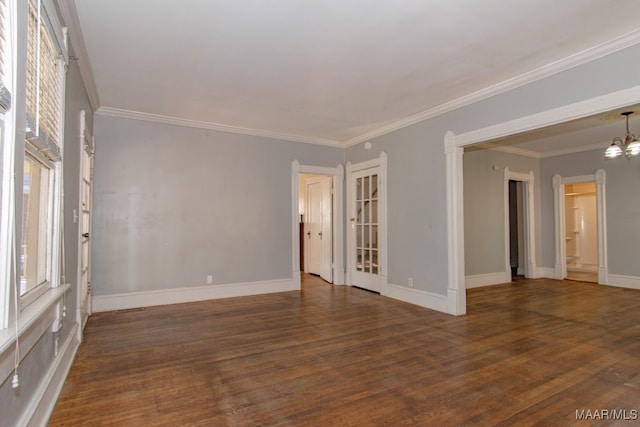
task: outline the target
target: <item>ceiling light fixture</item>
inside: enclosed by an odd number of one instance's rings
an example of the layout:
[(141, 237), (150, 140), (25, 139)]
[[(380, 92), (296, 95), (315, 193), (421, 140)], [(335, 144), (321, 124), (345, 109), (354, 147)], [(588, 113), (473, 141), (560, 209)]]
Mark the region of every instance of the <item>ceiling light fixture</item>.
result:
[(624, 154), (627, 159), (640, 154), (640, 143), (634, 134), (631, 134), (629, 130), (629, 116), (635, 112), (629, 111), (620, 114), (626, 117), (626, 134), (624, 138), (614, 137), (611, 145), (606, 150), (604, 155), (606, 159), (611, 159), (619, 157)]

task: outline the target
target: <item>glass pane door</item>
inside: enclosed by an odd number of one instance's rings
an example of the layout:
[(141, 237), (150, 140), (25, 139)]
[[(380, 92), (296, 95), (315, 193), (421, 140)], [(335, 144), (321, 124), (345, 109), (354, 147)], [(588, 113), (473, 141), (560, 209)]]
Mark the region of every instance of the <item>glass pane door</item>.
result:
[(356, 256), (356, 271), (377, 275), (379, 272), (378, 255), (379, 248), (378, 243), (378, 173), (357, 177), (355, 190), (356, 212), (355, 218), (356, 238), (355, 242)]

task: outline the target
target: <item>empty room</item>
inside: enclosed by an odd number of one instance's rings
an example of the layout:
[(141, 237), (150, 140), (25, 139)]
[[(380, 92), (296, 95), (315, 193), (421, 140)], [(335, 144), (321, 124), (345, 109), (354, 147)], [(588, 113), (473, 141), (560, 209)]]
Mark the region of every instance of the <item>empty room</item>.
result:
[(411, 1), (187, 0), (0, 0), (0, 426), (114, 425), (605, 425), (637, 422), (640, 398), (640, 192), (640, 30), (638, 1)]

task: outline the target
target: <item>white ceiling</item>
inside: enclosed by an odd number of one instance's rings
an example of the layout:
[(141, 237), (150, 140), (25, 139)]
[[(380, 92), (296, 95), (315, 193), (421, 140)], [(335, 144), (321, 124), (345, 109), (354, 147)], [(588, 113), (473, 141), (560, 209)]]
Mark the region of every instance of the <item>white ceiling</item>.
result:
[[(140, 113), (209, 124), (241, 132), (276, 135), (304, 141), (345, 145), (362, 139), (411, 116), (519, 76), (636, 31), (640, 26), (640, 1), (634, 0), (421, 0), (180, 0), (75, 0), (75, 6), (87, 55), (80, 59), (90, 66), (102, 111)], [(617, 123), (615, 130), (622, 134), (623, 126)]]

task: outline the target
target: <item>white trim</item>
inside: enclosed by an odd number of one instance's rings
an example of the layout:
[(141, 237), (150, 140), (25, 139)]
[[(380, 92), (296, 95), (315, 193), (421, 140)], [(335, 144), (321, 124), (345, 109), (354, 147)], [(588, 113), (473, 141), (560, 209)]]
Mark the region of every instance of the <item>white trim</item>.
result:
[[(587, 49), (546, 65), (464, 96), (394, 122), (359, 136), (350, 139), (344, 142), (344, 146), (349, 147), (389, 133), (408, 126), (443, 114), (534, 82), (616, 52), (636, 44), (640, 42), (640, 30), (636, 30), (609, 41)], [(633, 105), (632, 101), (620, 106)], [(488, 140), (491, 138), (484, 138), (481, 140)]]
[(627, 288), (640, 290), (640, 277), (636, 276), (621, 275), (613, 274), (608, 274), (609, 283), (606, 285)]
[(535, 183), (533, 170), (528, 173), (519, 173), (510, 171), (508, 167), (504, 167), (504, 187), (503, 191), (504, 203), (504, 228), (505, 232), (504, 236), (505, 242), (504, 250), (505, 260), (505, 269), (506, 277), (511, 281), (510, 272), (510, 249), (509, 190), (509, 181), (514, 180), (523, 183), (523, 188), (524, 192), (523, 196), (524, 232), (524, 246), (525, 250), (524, 259), (525, 263), (524, 268), (524, 274), (526, 278), (537, 278), (538, 276), (535, 255), (536, 254), (535, 247)]
[(100, 106), (100, 101), (91, 65), (84, 41), (81, 25), (78, 16), (75, 1), (71, 0), (57, 2), (59, 6), (62, 17), (65, 23), (69, 28), (69, 38), (73, 47), (74, 52), (77, 57), (77, 61), (80, 72), (89, 100), (92, 110), (97, 110)]
[(261, 130), (214, 123), (161, 115), (102, 106), (95, 111), (95, 114), (114, 117), (137, 120), (160, 123), (193, 128), (219, 131), (224, 132), (268, 138), (276, 140), (282, 140), (305, 143), (336, 147), (345, 147), (342, 143), (338, 141), (326, 139)]
[(444, 146), (446, 156), (447, 220), (448, 252), (448, 307), (447, 312), (456, 315), (462, 315), (466, 313), (466, 309), (464, 245), (464, 220), (463, 187), (463, 148), (456, 146), (456, 135), (449, 130), (445, 135)]
[(328, 175), (333, 177), (333, 193), (332, 197), (333, 201), (333, 268), (332, 275), (334, 284), (341, 285), (345, 283), (344, 250), (344, 234), (342, 224), (343, 218), (344, 200), (343, 193), (344, 169), (341, 164), (334, 168), (306, 165), (302, 165), (296, 160), (292, 162), (291, 190), (292, 240), (292, 268), (294, 280), (297, 276), (298, 289), (300, 289), (300, 275), (299, 266), (300, 262), (299, 221), (299, 174), (307, 174)]
[(17, 423), (20, 426), (46, 426), (53, 411), (60, 393), (64, 385), (66, 378), (75, 358), (75, 356), (80, 344), (77, 331), (78, 325), (74, 323), (72, 328), (55, 359), (49, 369), (44, 379), (40, 384), (33, 397), (31, 403), (23, 415), (21, 421)]
[(555, 270), (554, 268), (544, 267), (538, 267), (538, 273), (540, 277), (554, 279), (555, 277)]
[(517, 155), (539, 159), (544, 156), (541, 153), (531, 150), (510, 146), (501, 145), (497, 143), (493, 142), (487, 142), (479, 145), (480, 147), (495, 151), (503, 152), (511, 154)]
[(447, 297), (437, 294), (413, 288), (410, 288), (394, 284), (386, 284), (387, 291), (385, 296), (391, 298), (440, 312), (447, 313), (448, 311), (448, 306)]
[(602, 113), (640, 103), (640, 86), (625, 89), (571, 104), (565, 105), (538, 113), (494, 125), (464, 133), (456, 136), (456, 146), (462, 147), (530, 131)]
[(531, 150), (510, 146), (501, 145), (497, 143), (490, 142), (478, 145), (489, 150), (503, 152), (538, 159), (553, 157), (595, 150), (605, 149), (611, 142), (608, 142), (586, 145), (578, 147), (565, 148), (546, 152), (539, 152)]
[(227, 284), (167, 289), (94, 296), (92, 298), (92, 304), (93, 312), (100, 312), (116, 310), (182, 303), (234, 297), (300, 290), (293, 277), (288, 279), (274, 280)]
[(605, 148), (612, 143), (610, 141), (601, 143), (585, 145), (584, 146), (560, 149), (540, 154), (539, 158), (545, 158), (559, 156), (568, 154), (572, 154), (589, 151), (605, 149)]
[(497, 272), (493, 273), (490, 273), (473, 275), (465, 277), (465, 285), (466, 289), (468, 289), (486, 286), (508, 283), (512, 280), (511, 279), (509, 272)]
[[(69, 283), (56, 288), (50, 289), (43, 295), (23, 310), (19, 319), (18, 331), (20, 346), (20, 354), (23, 359), (50, 328), (56, 318), (58, 304), (70, 287)], [(15, 341), (15, 329), (13, 328), (0, 330), (0, 383), (4, 382), (12, 373), (14, 369)]]
[(460, 277), (460, 270), (464, 271), (464, 230), (459, 218), (464, 215), (463, 205), (461, 201), (463, 194), (462, 171), (463, 167), (462, 154), (463, 147), (553, 125), (635, 104), (640, 103), (640, 85), (630, 88), (559, 107), (539, 113), (457, 135), (450, 131), (446, 132), (444, 139), (444, 144), (447, 161), (446, 166), (447, 188), (447, 210), (449, 257), (449, 263), (448, 292), (450, 304), (457, 304), (462, 307), (463, 292), (457, 292), (464, 282), (464, 276)]
[(565, 208), (564, 185), (571, 184), (589, 182), (596, 182), (596, 190), (597, 227), (598, 241), (598, 284), (607, 284), (609, 280), (608, 269), (607, 242), (606, 205), (606, 174), (604, 170), (600, 169), (593, 174), (569, 177), (563, 177), (558, 174), (553, 176), (554, 201), (555, 241), (555, 251), (556, 255), (555, 262), (554, 278), (559, 279), (564, 279), (567, 275), (566, 250), (566, 241)]

